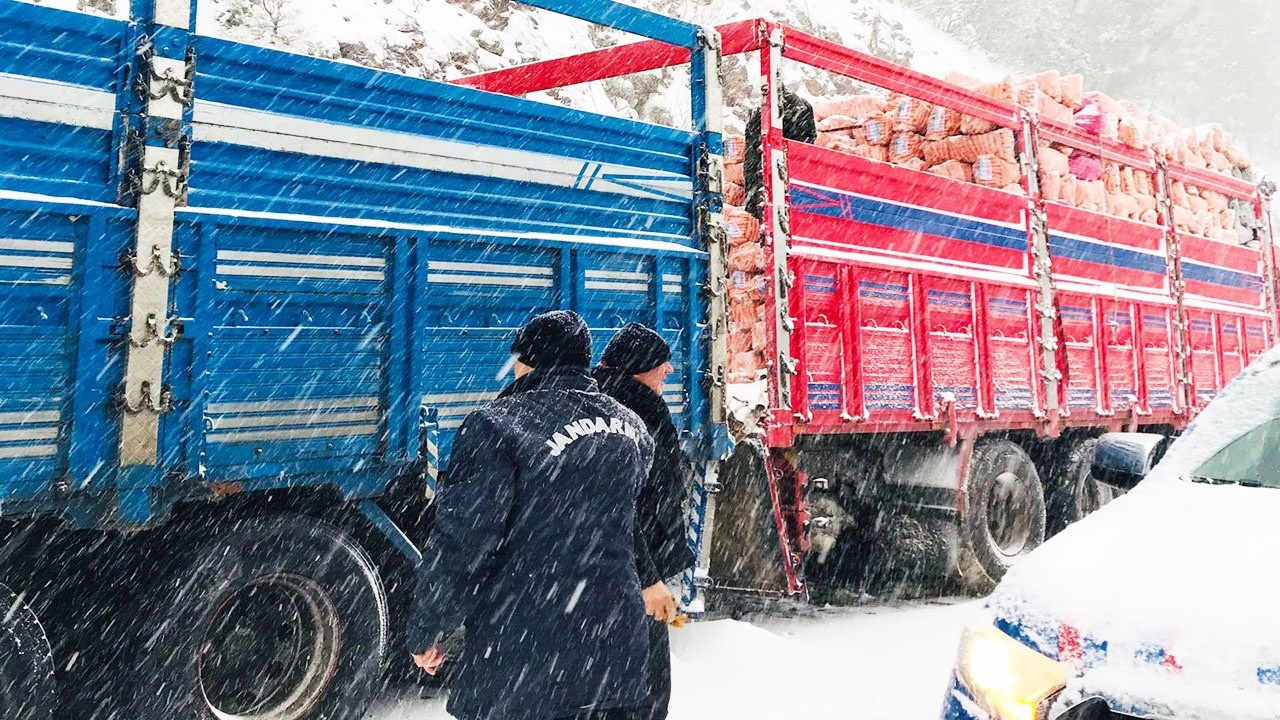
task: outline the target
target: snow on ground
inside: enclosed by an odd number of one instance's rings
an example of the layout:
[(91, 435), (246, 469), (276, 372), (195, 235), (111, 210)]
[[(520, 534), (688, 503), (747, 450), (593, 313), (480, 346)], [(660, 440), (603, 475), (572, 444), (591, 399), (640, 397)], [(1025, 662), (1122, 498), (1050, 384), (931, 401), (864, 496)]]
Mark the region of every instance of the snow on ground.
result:
[[(732, 620), (701, 621), (672, 632), (673, 692), (670, 720), (810, 720), (816, 717), (855, 717), (859, 720), (927, 720), (938, 716), (963, 624), (980, 613), (978, 602), (945, 600), (901, 605), (826, 609), (795, 617), (760, 617), (749, 623)], [(366, 720), (448, 720), (443, 698), (420, 700), (415, 688), (399, 688), (381, 701)]]

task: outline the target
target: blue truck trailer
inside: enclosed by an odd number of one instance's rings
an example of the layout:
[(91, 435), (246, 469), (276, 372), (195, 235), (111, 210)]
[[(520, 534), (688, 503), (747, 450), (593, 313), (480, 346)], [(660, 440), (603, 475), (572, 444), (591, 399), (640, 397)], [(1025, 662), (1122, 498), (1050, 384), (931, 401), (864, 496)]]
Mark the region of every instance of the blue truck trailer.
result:
[(510, 333), (534, 313), (562, 307), (582, 313), (599, 339), (631, 320), (657, 327), (672, 344), (677, 371), (664, 394), (698, 464), (713, 473), (723, 431), (723, 295), (710, 286), (723, 275), (724, 237), (720, 225), (718, 39), (716, 32), (605, 0), (540, 0), (528, 3), (688, 49), (692, 128), (673, 129), (218, 39), (197, 33), (194, 0), (133, 0), (126, 20), (0, 1), (0, 616), (0, 718), (90, 718), (361, 718), (396, 644), (418, 547), (429, 524), (431, 487), (446, 466), (451, 437), (467, 413), (492, 399), (507, 381)]

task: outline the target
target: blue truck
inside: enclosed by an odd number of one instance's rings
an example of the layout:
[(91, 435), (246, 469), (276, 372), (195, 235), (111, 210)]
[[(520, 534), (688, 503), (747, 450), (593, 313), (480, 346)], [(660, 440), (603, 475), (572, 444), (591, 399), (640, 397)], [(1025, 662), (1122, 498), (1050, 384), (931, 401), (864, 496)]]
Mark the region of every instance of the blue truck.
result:
[(632, 320), (655, 326), (671, 343), (677, 370), (664, 394), (699, 466), (711, 469), (723, 442), (723, 296), (708, 286), (723, 275), (724, 235), (720, 229), (719, 39), (714, 31), (606, 0), (538, 0), (530, 4), (684, 48), (689, 57), (692, 127), (668, 128), (219, 39), (196, 32), (196, 0), (132, 0), (126, 20), (0, 1), (0, 672), (0, 718), (101, 717), (106, 718), (356, 719), (363, 716), (396, 643), (419, 546), (430, 524), (430, 491), (446, 466), (451, 437), (467, 413), (492, 399), (507, 381), (510, 334), (535, 312), (564, 307), (582, 313), (599, 338)]

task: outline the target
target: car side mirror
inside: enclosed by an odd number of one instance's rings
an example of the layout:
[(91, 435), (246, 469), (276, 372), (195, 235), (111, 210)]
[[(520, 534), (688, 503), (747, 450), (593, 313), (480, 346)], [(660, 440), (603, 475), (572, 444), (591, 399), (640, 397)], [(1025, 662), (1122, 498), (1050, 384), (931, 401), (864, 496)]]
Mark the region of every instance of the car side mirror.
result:
[(1171, 440), (1163, 435), (1148, 433), (1106, 433), (1099, 438), (1092, 465), (1092, 474), (1097, 481), (1126, 491), (1132, 489), (1150, 472), (1163, 456)]

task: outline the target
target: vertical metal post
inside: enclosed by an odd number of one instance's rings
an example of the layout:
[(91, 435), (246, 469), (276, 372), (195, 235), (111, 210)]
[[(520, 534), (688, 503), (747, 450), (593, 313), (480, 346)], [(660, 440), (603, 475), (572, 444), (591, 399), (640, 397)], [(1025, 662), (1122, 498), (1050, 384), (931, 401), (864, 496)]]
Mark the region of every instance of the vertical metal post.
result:
[(1160, 222), (1164, 225), (1166, 234), (1168, 283), (1174, 304), (1173, 330), (1175, 362), (1175, 383), (1174, 400), (1175, 412), (1193, 411), (1196, 403), (1193, 385), (1190, 327), (1185, 304), (1185, 282), (1183, 278), (1181, 262), (1180, 241), (1174, 222), (1167, 160), (1157, 156), (1156, 179), (1157, 203)]
[(790, 312), (790, 291), (796, 281), (789, 267), (790, 233), (788, 194), (788, 175), (781, 107), (781, 58), (785, 39), (783, 28), (765, 23), (761, 28), (766, 34), (761, 45), (760, 64), (762, 88), (761, 128), (763, 185), (765, 196), (763, 207), (763, 227), (766, 250), (770, 259), (771, 291), (766, 297), (768, 344), (774, 352), (769, 372), (771, 402), (774, 412), (770, 420), (770, 431), (780, 430), (791, 423), (792, 386), (797, 366), (791, 352), (791, 334), (794, 324)]
[(1037, 144), (1034, 119), (1030, 112), (1022, 111), (1022, 124), (1020, 161), (1028, 193), (1028, 226), (1033, 266), (1032, 275), (1038, 286), (1036, 313), (1038, 320), (1037, 340), (1039, 345), (1045, 419), (1055, 428), (1059, 420), (1063, 377), (1058, 360), (1059, 343), (1057, 336), (1057, 299), (1052, 274), (1048, 224), (1039, 187), (1038, 177)]
[(1267, 179), (1259, 187), (1259, 210), (1261, 214), (1261, 220), (1255, 234), (1259, 242), (1259, 249), (1262, 254), (1262, 261), (1265, 302), (1267, 313), (1268, 347), (1280, 341), (1280, 280), (1277, 276), (1277, 272), (1271, 208), (1271, 200), (1275, 191), (1275, 184)]
[[(136, 49), (136, 86), (122, 88), (136, 133), (127, 139), (136, 166), (125, 177), (126, 186), (120, 196), (136, 201), (138, 215), (134, 249), (126, 270), (133, 274), (129, 331), (122, 396), (123, 412), (119, 445), (121, 467), (155, 467), (158, 463), (160, 417), (171, 405), (165, 383), (165, 361), (176, 334), (169, 313), (171, 285), (181, 265), (174, 249), (175, 209), (186, 202), (194, 81), (194, 56), (190, 40), (196, 4), (191, 0), (145, 0), (131, 4), (135, 23), (144, 28)], [(122, 494), (121, 513), (128, 520), (144, 520), (149, 511), (143, 490), (140, 496), (127, 487)]]
[[(727, 423), (728, 313), (727, 264), (728, 242), (722, 214), (723, 171), (722, 144), (723, 104), (720, 73), (721, 45), (719, 33), (712, 28), (703, 28), (699, 34), (699, 48), (691, 53), (692, 113), (694, 128), (700, 139), (695, 154), (696, 207), (698, 228), (704, 248), (708, 254), (707, 298), (704, 316), (699, 315), (699, 320), (704, 323), (704, 337), (694, 345), (705, 349), (708, 370), (706, 399), (708, 420), (713, 426)], [(691, 306), (699, 302), (698, 298), (690, 298)]]

